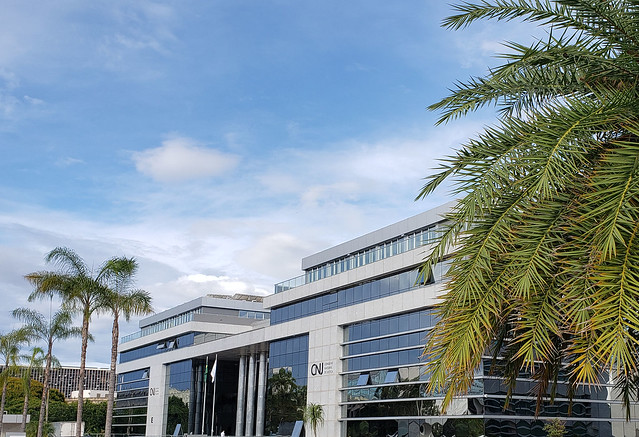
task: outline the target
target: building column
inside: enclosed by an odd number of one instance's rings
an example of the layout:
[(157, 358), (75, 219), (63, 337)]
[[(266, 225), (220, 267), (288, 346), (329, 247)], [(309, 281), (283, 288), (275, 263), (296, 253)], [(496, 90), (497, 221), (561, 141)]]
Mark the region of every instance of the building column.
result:
[(239, 361), (238, 387), (237, 394), (236, 423), (235, 434), (237, 436), (244, 436), (243, 429), (244, 431), (244, 416), (245, 392), (246, 370), (246, 355), (241, 355)]
[(267, 369), (266, 360), (266, 352), (262, 351), (260, 354), (257, 394), (257, 403), (256, 436), (263, 436), (264, 434), (265, 403), (266, 385), (266, 373)]
[[(196, 367), (194, 379), (195, 393), (193, 429), (192, 432), (195, 434), (201, 434), (201, 415), (203, 388), (203, 381), (202, 374), (204, 371), (203, 366), (200, 362)], [(193, 390), (190, 395), (193, 397)]]
[(255, 355), (250, 353), (249, 357), (248, 372), (247, 395), (246, 420), (245, 436), (253, 436), (254, 413), (255, 395)]

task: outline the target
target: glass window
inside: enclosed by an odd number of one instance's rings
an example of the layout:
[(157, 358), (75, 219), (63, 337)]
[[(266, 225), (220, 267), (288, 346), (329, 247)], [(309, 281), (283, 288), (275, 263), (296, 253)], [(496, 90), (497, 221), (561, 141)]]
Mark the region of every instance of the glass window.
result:
[(363, 301), (363, 288), (360, 284), (359, 286), (354, 287), (354, 303), (358, 303)]
[(388, 329), (388, 333), (395, 333), (399, 332), (399, 317), (397, 316), (393, 316), (389, 318), (387, 318), (389, 327)]
[(371, 292), (372, 286), (371, 282), (367, 282), (362, 285), (363, 293), (363, 300), (366, 301), (372, 300)]
[(346, 296), (346, 305), (349, 306), (353, 304), (354, 302), (354, 289), (352, 288), (350, 288), (345, 291)]
[(363, 373), (358, 377), (357, 386), (361, 386), (368, 385), (369, 378), (369, 374), (367, 373)]
[(390, 294), (395, 294), (399, 292), (400, 291), (399, 282), (399, 275), (394, 275), (388, 278), (390, 282), (389, 286), (390, 290)]
[(381, 284), (379, 280), (370, 283), (370, 295), (372, 300), (377, 299), (381, 297)]
[(390, 280), (387, 276), (386, 278), (382, 278), (380, 281), (380, 296), (383, 297), (388, 296), (390, 293)]
[(389, 364), (389, 360), (388, 353), (384, 353), (379, 355), (379, 367), (387, 367)]
[(380, 321), (378, 320), (374, 320), (370, 321), (370, 335), (371, 337), (375, 337), (380, 335)]
[(368, 365), (365, 367), (372, 368), (376, 368), (381, 367), (380, 364), (380, 356), (376, 354), (377, 355), (371, 355), (367, 357), (368, 361)]
[(384, 383), (396, 383), (398, 380), (398, 371), (396, 370), (389, 370), (386, 375), (384, 381)]

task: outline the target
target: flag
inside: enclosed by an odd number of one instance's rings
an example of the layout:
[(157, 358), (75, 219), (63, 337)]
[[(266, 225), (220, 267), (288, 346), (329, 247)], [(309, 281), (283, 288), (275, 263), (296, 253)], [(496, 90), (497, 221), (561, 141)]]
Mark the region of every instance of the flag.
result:
[(217, 365), (217, 355), (214, 363), (212, 367), (211, 374), (212, 382), (215, 382), (216, 373)]

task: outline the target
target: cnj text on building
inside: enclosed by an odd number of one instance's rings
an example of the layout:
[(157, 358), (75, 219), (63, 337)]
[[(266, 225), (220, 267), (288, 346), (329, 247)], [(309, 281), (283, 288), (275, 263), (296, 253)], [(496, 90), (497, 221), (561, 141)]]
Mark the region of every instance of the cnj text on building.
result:
[(333, 374), (334, 372), (334, 364), (331, 360), (326, 362), (311, 363), (310, 368), (310, 372), (311, 376), (319, 376)]

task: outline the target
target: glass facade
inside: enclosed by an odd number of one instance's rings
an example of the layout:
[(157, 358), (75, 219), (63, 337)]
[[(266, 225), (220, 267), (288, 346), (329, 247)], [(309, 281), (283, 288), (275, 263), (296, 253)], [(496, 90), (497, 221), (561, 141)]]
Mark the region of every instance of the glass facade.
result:
[(269, 349), (269, 378), (280, 371), (282, 368), (291, 373), (295, 381), (298, 386), (307, 386), (308, 362), (308, 335), (304, 335), (271, 342)]
[(290, 435), (294, 422), (303, 418), (300, 407), (306, 405), (306, 392), (308, 368), (308, 349), (309, 341), (308, 334), (271, 342), (269, 349), (269, 360), (266, 403), (266, 412), (265, 435)]
[(397, 255), (422, 246), (434, 242), (438, 234), (439, 224), (434, 224), (420, 230), (415, 231), (411, 233), (362, 250), (356, 253), (345, 256), (307, 270), (305, 275), (291, 279), (275, 285), (275, 293), (282, 292), (309, 283), (369, 264), (389, 257)]
[(166, 352), (179, 348), (193, 345), (195, 337), (198, 333), (188, 333), (177, 337), (163, 340), (159, 342), (126, 351), (120, 352), (120, 363), (125, 363), (131, 361)]
[(448, 268), (448, 263), (444, 262), (435, 266), (433, 274), (430, 278), (423, 278), (419, 273), (418, 269), (409, 270), (369, 281), (329, 293), (316, 296), (294, 303), (271, 309), (271, 324), (277, 324), (361, 303), (409, 291), (427, 284), (441, 281)]
[(147, 368), (117, 375), (116, 393), (117, 397), (114, 404), (112, 434), (116, 436), (144, 435), (146, 430), (146, 423), (149, 389), (149, 369)]
[(346, 327), (343, 348), (343, 373), (342, 404), (345, 408), (348, 436), (370, 436), (405, 435), (409, 436), (430, 435), (440, 437), (451, 436), (486, 437), (499, 436), (545, 436), (544, 419), (559, 417), (566, 422), (567, 436), (614, 436), (612, 418), (623, 420), (620, 402), (610, 400), (609, 387), (578, 387), (571, 403), (567, 397), (567, 384), (559, 382), (555, 400), (543, 402), (537, 415), (537, 404), (533, 392), (536, 383), (524, 372), (518, 380), (511, 400), (506, 407), (507, 387), (491, 368), (492, 360), (486, 358), (476, 373), (476, 378), (467, 396), (454, 400), (446, 414), (442, 415), (438, 406), (444, 394), (428, 392), (427, 387), (429, 376), (421, 362), (427, 332), (437, 321), (437, 317), (431, 309), (419, 311), (352, 324)]
[(202, 308), (196, 308), (196, 309), (171, 317), (146, 327), (139, 331), (121, 338), (119, 343), (125, 343), (133, 340), (139, 338), (177, 326), (192, 321), (194, 314), (198, 314), (202, 313)]
[[(238, 367), (236, 362), (219, 360), (217, 364), (214, 381), (211, 374), (216, 359), (212, 357), (207, 363), (206, 359), (201, 358), (185, 360), (166, 365), (166, 382), (163, 411), (165, 412), (163, 426), (165, 434), (172, 435), (179, 425), (178, 435), (194, 434), (203, 435), (210, 435), (213, 427), (216, 436), (223, 430), (230, 434), (235, 426), (235, 416), (237, 397), (237, 389)], [(213, 412), (215, 416), (213, 421)]]
[(192, 363), (191, 359), (179, 362), (170, 364), (166, 366), (166, 383), (164, 403), (164, 410), (166, 413), (165, 424), (165, 434), (172, 435), (176, 432), (180, 435), (187, 433), (189, 429), (190, 404), (193, 379)]

